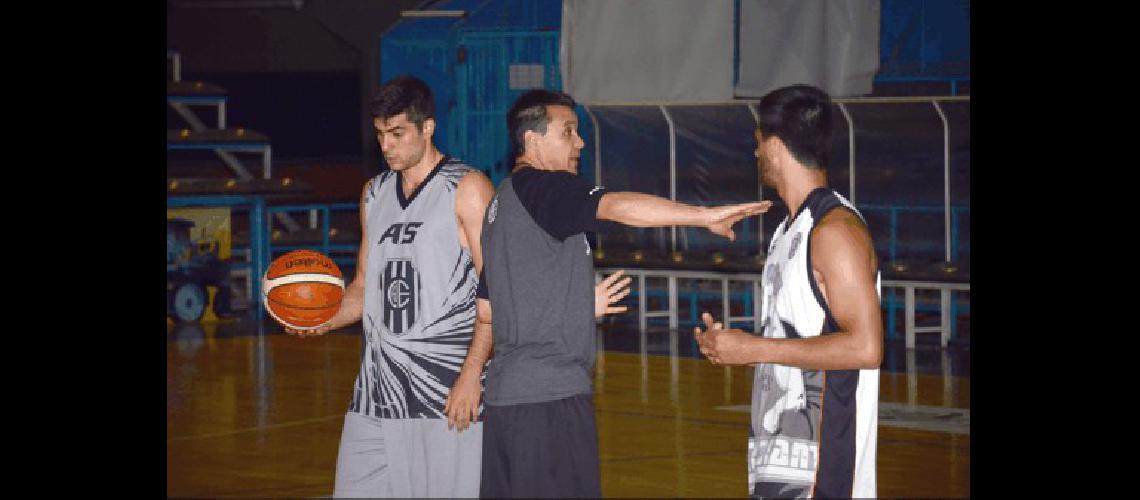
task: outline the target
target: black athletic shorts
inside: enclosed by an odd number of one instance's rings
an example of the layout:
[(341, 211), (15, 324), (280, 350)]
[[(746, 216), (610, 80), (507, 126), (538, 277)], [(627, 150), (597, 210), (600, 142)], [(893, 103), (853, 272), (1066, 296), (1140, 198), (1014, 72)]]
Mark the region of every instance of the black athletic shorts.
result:
[(591, 394), (583, 394), (549, 402), (504, 406), (486, 405), (483, 417), (483, 439), (480, 496), (486, 498), (535, 497), (576, 497), (601, 498), (601, 493), (596, 424)]

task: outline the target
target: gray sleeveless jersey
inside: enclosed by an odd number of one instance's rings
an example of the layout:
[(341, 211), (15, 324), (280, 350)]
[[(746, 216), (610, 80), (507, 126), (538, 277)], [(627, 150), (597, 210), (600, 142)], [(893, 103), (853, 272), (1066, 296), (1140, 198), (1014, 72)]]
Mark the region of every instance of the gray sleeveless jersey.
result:
[(484, 399), (488, 404), (498, 406), (538, 403), (591, 393), (596, 352), (596, 327), (593, 314), (594, 300), (594, 270), (590, 247), (584, 233), (575, 234), (560, 241), (538, 225), (518, 196), (513, 175), (502, 181), (485, 214), (482, 236), (484, 271), (493, 312), (494, 354), (487, 367)]
[(470, 253), (460, 246), (455, 201), (458, 182), (472, 167), (445, 156), (408, 200), (404, 198), (399, 173), (387, 171), (370, 180), (364, 199), (367, 243), (370, 247), (366, 267), (363, 318), (363, 344), (361, 362), (349, 411), (380, 418), (444, 418), (443, 409), (448, 393), (459, 373), (472, 339), (475, 313), (475, 296), (478, 277)]

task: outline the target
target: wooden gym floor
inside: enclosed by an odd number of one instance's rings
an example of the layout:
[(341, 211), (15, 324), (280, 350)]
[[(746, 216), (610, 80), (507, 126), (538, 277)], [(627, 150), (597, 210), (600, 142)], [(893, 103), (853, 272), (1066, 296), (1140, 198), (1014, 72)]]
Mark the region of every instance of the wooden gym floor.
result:
[[(360, 359), (360, 326), (319, 338), (299, 339), (283, 335), (275, 326), (237, 322), (167, 326), (167, 493), (169, 497), (326, 497), (332, 494), (340, 431)], [(603, 493), (606, 497), (742, 497), (747, 496), (745, 458), (752, 376), (751, 367), (720, 368), (694, 356), (694, 345), (689, 334), (656, 329), (641, 335), (635, 327), (608, 325), (600, 329), (595, 392)], [(878, 443), (878, 490), (880, 497), (968, 497), (970, 488), (970, 386), (968, 349), (920, 346), (907, 352), (900, 343), (888, 342), (881, 377), (880, 417)]]

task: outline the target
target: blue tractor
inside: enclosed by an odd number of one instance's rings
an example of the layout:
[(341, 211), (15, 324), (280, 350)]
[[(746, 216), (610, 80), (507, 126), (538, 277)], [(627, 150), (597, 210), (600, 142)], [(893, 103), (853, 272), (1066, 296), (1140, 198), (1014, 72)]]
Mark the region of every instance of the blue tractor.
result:
[(167, 315), (177, 323), (195, 322), (201, 319), (209, 305), (208, 286), (216, 286), (218, 291), (214, 297), (213, 311), (219, 318), (231, 315), (230, 263), (219, 258), (217, 241), (211, 240), (193, 241), (189, 231), (195, 225), (193, 221), (179, 218), (170, 218), (167, 222)]

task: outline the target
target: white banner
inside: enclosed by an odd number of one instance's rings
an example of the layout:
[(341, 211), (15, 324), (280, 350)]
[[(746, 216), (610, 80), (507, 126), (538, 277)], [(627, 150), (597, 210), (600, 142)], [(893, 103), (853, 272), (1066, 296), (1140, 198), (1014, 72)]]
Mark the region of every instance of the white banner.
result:
[(739, 57), (740, 61), (738, 81), (735, 88), (735, 96), (741, 98), (757, 98), (774, 89), (791, 84), (806, 83), (822, 88), (834, 97), (866, 95), (872, 91), (872, 81), (879, 65), (880, 4), (879, 0), (741, 0)]
[(733, 25), (733, 0), (629, 0), (613, 1), (563, 0), (561, 55), (563, 89), (578, 101), (591, 104), (656, 101), (689, 102), (724, 102), (732, 99)]

